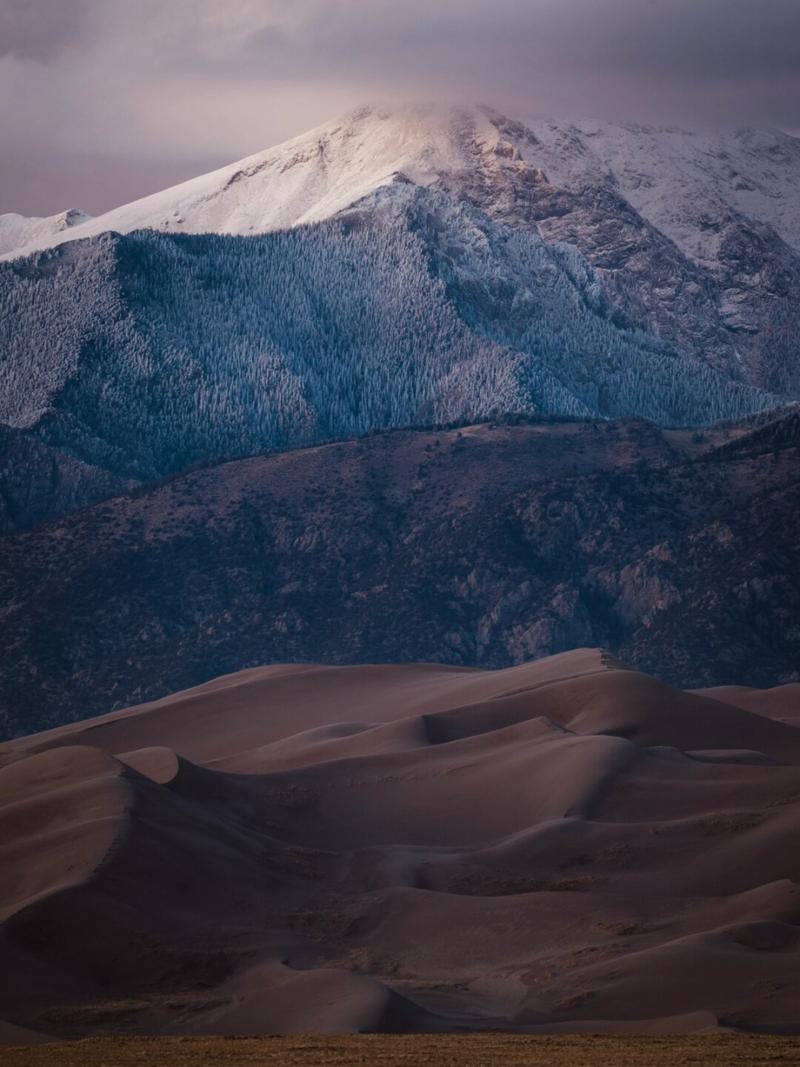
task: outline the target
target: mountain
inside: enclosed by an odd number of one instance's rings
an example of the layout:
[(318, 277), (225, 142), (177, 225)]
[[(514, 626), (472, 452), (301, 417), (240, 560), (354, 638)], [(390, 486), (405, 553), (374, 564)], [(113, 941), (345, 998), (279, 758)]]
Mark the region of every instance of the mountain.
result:
[[(27, 509), (6, 506), (6, 520), (19, 530), (63, 509), (95, 502), (103, 486), (150, 482), (196, 465), (396, 427), (472, 421), (500, 413), (644, 418), (666, 426), (699, 426), (740, 417), (800, 396), (797, 223), (792, 185), (798, 164), (795, 139), (753, 132), (716, 138), (636, 127), (514, 122), (488, 109), (362, 109), (278, 148), (79, 225), (21, 249), (0, 266), (0, 424), (84, 471), (76, 496), (59, 490)], [(24, 497), (7, 461), (0, 473), (0, 501)]]
[(677, 1033), (713, 1030), (796, 1032), (800, 944), (797, 839), (800, 756), (797, 686), (692, 693), (669, 687), (595, 650), (585, 649), (496, 673), (425, 665), (349, 667), (275, 666), (235, 674), (161, 701), (5, 745), (0, 756), (0, 812), (4, 849), (0, 886), (0, 1017), (29, 1036), (83, 1037), (98, 1033), (234, 1034), (467, 1030)]
[(70, 209), (59, 214), (48, 217), (30, 217), (12, 213), (0, 214), (0, 255), (13, 254), (25, 254), (18, 251), (32, 244), (47, 246), (52, 242), (57, 243), (61, 235), (72, 236), (71, 232), (74, 228), (82, 226), (90, 220), (90, 216), (76, 209)]
[(273, 662), (316, 661), (325, 663), (435, 661), (464, 666), (504, 667), (582, 645), (603, 644), (633, 666), (685, 687), (724, 684), (772, 685), (800, 679), (800, 562), (796, 532), (800, 415), (791, 407), (784, 412), (702, 432), (664, 430), (640, 421), (522, 420), (442, 430), (398, 431), (204, 468), (3, 539), (0, 557), (0, 715), (5, 736), (42, 728), (162, 695), (241, 668)]
[[(501, 157), (494, 152), (502, 136), (491, 118), (480, 110), (420, 107), (385, 110), (363, 107), (296, 138), (205, 175), (108, 212), (92, 220), (80, 236), (148, 229), (182, 233), (214, 233), (246, 236), (330, 219), (378, 190), (399, 181), (427, 187), (461, 174), (467, 180), (476, 168), (492, 165), (500, 178)], [(45, 235), (19, 251), (22, 255), (70, 240), (70, 234), (53, 239)]]
[(330, 219), (378, 191), (402, 183), (445, 190), (457, 201), (470, 203), (515, 228), (535, 229), (548, 243), (566, 242), (578, 248), (598, 271), (613, 302), (638, 323), (673, 345), (726, 372), (772, 391), (800, 396), (800, 373), (797, 357), (800, 322), (794, 294), (800, 282), (800, 140), (778, 131), (752, 130), (714, 134), (628, 124), (537, 120), (525, 125), (488, 108), (414, 107), (387, 109), (365, 107), (272, 149), (100, 216), (78, 230), (35, 240), (14, 254), (24, 254), (77, 236), (151, 228), (169, 232), (251, 234)]

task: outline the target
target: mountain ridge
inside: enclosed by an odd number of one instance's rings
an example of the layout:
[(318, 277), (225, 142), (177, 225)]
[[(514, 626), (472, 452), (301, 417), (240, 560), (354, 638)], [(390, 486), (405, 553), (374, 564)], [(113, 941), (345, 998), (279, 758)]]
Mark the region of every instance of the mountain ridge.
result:
[(800, 369), (797, 357), (800, 315), (792, 295), (800, 286), (800, 140), (770, 130), (711, 135), (623, 124), (538, 120), (527, 125), (486, 107), (417, 106), (392, 108), (362, 107), (291, 140), (18, 249), (0, 258), (16, 260), (75, 239), (145, 229), (176, 233), (256, 234), (322, 223), (349, 214), (358, 204), (402, 197), (402, 185), (441, 190), (456, 203), (470, 204), (494, 221), (536, 235), (550, 245), (565, 243), (577, 248), (596, 271), (612, 304), (639, 326), (672, 347), (737, 379), (781, 395), (800, 396)]
[(466, 666), (499, 667), (589, 644), (602, 645), (633, 666), (687, 687), (729, 683), (768, 685), (797, 680), (800, 649), (794, 620), (800, 607), (794, 515), (800, 504), (796, 479), (800, 418), (794, 406), (779, 415), (699, 432), (664, 430), (642, 421), (523, 420), (441, 430), (401, 430), (208, 467), (4, 538), (0, 564), (4, 645), (0, 653), (0, 704), (4, 733), (24, 732), (156, 697), (218, 675), (269, 662), (437, 661)]

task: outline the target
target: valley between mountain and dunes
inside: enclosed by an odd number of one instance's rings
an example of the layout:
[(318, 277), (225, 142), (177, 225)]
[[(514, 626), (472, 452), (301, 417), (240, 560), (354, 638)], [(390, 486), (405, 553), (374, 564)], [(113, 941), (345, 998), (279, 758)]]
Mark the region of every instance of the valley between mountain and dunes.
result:
[[(620, 1034), (670, 1035), (668, 1055), (723, 1055), (732, 1034), (765, 1035), (765, 1059), (791, 1056), (800, 1023), (800, 538), (800, 314), (800, 140), (772, 130), (706, 135), (668, 128), (588, 122), (519, 122), (488, 108), (362, 108), (287, 143), (94, 219), (72, 210), (45, 219), (0, 215), (0, 1043), (19, 1045), (90, 1038), (64, 1054), (106, 1063), (108, 1035), (191, 1037), (200, 1043), (167, 1042), (177, 1063), (213, 1035), (417, 1033), (429, 1059), (467, 1063), (451, 1033), (602, 1034), (606, 1055)], [(553, 1063), (575, 1054), (566, 1038), (549, 1037)], [(361, 1055), (343, 1040), (329, 1055)]]

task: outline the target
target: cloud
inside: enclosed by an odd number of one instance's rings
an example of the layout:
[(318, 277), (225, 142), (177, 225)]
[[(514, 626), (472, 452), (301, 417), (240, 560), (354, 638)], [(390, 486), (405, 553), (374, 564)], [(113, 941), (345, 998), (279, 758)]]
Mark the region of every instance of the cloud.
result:
[(0, 56), (11, 54), (21, 58), (46, 59), (57, 53), (61, 46), (80, 34), (85, 8), (84, 0), (4, 0), (0, 10)]
[[(141, 174), (141, 194), (158, 184), (159, 166), (167, 182), (182, 168), (225, 162), (273, 143), (367, 99), (419, 95), (486, 101), (521, 117), (555, 114), (706, 124), (767, 124), (800, 131), (800, 3), (796, 0), (580, 0), (291, 0), (84, 0), (3, 0), (0, 18), (0, 138), (14, 165), (3, 167), (0, 209), (54, 211), (64, 206), (58, 172), (80, 173), (80, 160), (86, 160), (85, 207), (99, 211), (130, 195), (130, 180), (120, 180), (120, 196), (114, 197), (113, 171)], [(26, 168), (38, 181), (24, 180)]]

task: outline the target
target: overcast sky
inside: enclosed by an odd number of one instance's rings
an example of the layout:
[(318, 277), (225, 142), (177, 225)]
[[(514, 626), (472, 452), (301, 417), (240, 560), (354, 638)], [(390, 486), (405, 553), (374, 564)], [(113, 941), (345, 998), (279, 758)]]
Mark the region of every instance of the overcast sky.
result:
[(423, 95), (489, 103), (516, 116), (575, 115), (700, 125), (763, 124), (800, 132), (800, 0), (0, 0), (0, 210), (46, 215), (73, 205), (95, 213), (281, 141), (364, 101)]

